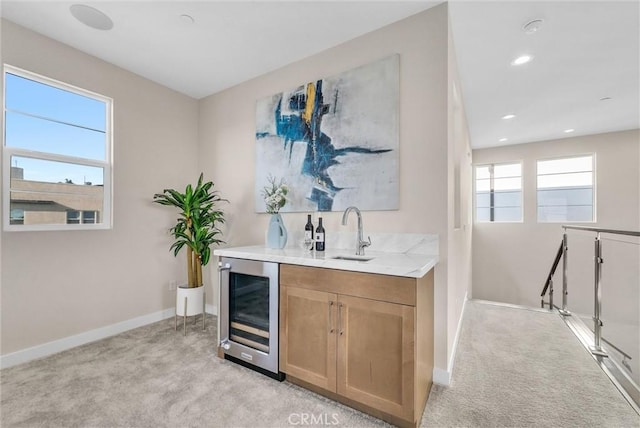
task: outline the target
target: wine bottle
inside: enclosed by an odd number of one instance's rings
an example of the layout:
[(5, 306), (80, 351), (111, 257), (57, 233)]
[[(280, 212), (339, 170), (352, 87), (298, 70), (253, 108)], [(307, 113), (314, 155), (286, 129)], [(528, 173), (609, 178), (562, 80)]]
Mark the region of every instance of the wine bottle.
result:
[(305, 242), (309, 244), (308, 250), (313, 250), (313, 240), (314, 230), (311, 218), (311, 216), (309, 213), (307, 222), (305, 226), (305, 234), (304, 236)]
[(316, 229), (316, 235), (315, 250), (318, 251), (324, 251), (325, 249), (325, 230), (322, 223), (322, 217), (319, 217), (318, 221), (319, 221), (318, 227)]

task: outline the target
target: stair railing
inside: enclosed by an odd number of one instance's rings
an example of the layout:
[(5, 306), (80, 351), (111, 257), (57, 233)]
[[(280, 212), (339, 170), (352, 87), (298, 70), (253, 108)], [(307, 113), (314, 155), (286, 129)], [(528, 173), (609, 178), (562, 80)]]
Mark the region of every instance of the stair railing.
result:
[[(606, 357), (608, 353), (600, 346), (603, 340), (602, 333), (603, 324), (601, 319), (602, 301), (602, 265), (604, 261), (602, 257), (602, 244), (601, 233), (640, 237), (640, 232), (634, 231), (608, 229), (584, 226), (563, 225), (564, 232), (562, 242), (555, 258), (554, 263), (548, 276), (541, 294), (541, 307), (548, 305), (551, 311), (555, 307), (562, 315), (567, 316), (571, 315), (567, 308), (568, 288), (568, 268), (567, 261), (568, 249), (567, 230), (591, 231), (596, 233), (594, 244), (594, 311), (593, 315), (594, 329), (594, 345), (590, 347), (590, 351), (595, 355)], [(563, 299), (562, 308), (559, 308), (553, 304), (553, 276), (562, 257), (563, 263)], [(630, 357), (625, 353), (607, 341), (611, 346), (623, 354), (624, 358)], [(544, 302), (544, 297), (548, 291), (549, 295), (549, 303)]]
[[(566, 230), (565, 231), (560, 246), (558, 250), (553, 264), (541, 293), (541, 307), (544, 308), (546, 303), (551, 310), (555, 307), (563, 315), (568, 316), (570, 313), (567, 308), (567, 303), (568, 293), (567, 289), (568, 283), (568, 240)], [(563, 276), (562, 299), (562, 309), (553, 304), (553, 295), (554, 291), (553, 286), (553, 276), (554, 276), (560, 260), (561, 258), (563, 262)], [(548, 290), (549, 296), (549, 302), (547, 303), (543, 300)]]
[[(626, 336), (615, 336), (622, 342), (616, 346), (603, 336), (603, 322), (601, 318), (602, 309), (603, 241), (613, 241), (640, 246), (640, 244), (626, 239), (619, 239), (623, 235), (634, 237), (640, 237), (640, 232), (636, 231), (607, 229), (594, 227), (584, 226), (563, 225), (563, 238), (550, 273), (541, 294), (543, 309), (545, 305), (544, 299), (545, 293), (549, 292), (549, 301), (548, 305), (550, 311), (557, 309), (563, 317), (565, 322), (589, 351), (609, 378), (640, 416), (640, 388), (637, 375), (633, 375), (633, 370), (640, 366), (629, 364), (633, 357), (619, 347), (631, 346), (633, 342)], [(580, 316), (572, 316), (567, 307), (568, 289), (568, 272), (567, 268), (568, 256), (568, 250), (567, 231), (595, 232), (593, 251), (593, 286), (594, 300), (592, 321), (593, 329), (588, 328), (582, 321)], [(563, 261), (563, 299), (562, 310), (553, 304), (553, 277), (561, 257)], [(614, 274), (616, 267), (615, 259), (609, 268)], [(611, 253), (613, 258), (616, 253), (615, 249), (620, 247), (613, 246)], [(579, 278), (582, 282), (582, 274), (574, 270)], [(602, 342), (606, 342), (606, 348), (602, 347)], [(638, 356), (634, 348), (633, 356)], [(581, 270), (583, 266), (575, 266)]]
[[(546, 303), (550, 309), (556, 307), (553, 302), (553, 296), (554, 292), (553, 283), (553, 277), (554, 275), (560, 260), (563, 256), (565, 247), (563, 239), (558, 250), (553, 264), (544, 285), (543, 289), (541, 293), (541, 308), (544, 308)], [(549, 297), (549, 301), (547, 304), (544, 300), (544, 298), (548, 291)]]

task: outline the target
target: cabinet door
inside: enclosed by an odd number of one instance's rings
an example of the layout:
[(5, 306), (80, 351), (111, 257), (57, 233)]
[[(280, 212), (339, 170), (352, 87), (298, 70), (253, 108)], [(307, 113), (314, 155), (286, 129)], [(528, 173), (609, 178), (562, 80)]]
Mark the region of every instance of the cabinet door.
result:
[(281, 291), (281, 312), (284, 316), (281, 320), (281, 343), (280, 352), (281, 370), (290, 375), (333, 392), (336, 392), (336, 316), (337, 298), (335, 294), (293, 287), (283, 287)]
[(415, 311), (414, 307), (349, 296), (340, 295), (338, 301), (338, 319), (337, 388), (338, 394), (407, 420), (413, 421), (414, 391), (413, 385), (414, 373), (414, 349)]

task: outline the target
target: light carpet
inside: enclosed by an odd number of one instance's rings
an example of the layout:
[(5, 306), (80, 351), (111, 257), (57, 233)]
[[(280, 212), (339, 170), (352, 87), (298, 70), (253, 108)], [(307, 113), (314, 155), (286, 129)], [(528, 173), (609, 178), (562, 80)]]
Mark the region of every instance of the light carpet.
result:
[(494, 305), (475, 301), (467, 301), (455, 362), (452, 383), (449, 388), (433, 386), (421, 426), (453, 427), (640, 427), (640, 418), (565, 324), (559, 314)]
[(181, 327), (175, 332), (173, 318), (133, 330), (93, 343), (81, 346), (43, 359), (0, 371), (1, 428), (16, 427), (276, 427), (301, 425), (302, 420), (315, 422), (315, 426), (334, 421), (346, 427), (384, 426), (381, 421), (286, 382), (281, 383), (248, 369), (217, 357), (214, 345), (216, 334), (216, 319), (209, 316), (204, 332), (201, 323), (187, 325), (187, 335), (183, 336)]
[[(204, 332), (200, 323), (188, 325), (187, 337), (174, 331), (173, 318), (0, 372), (0, 420), (2, 427), (280, 427), (303, 426), (374, 427), (389, 426), (379, 420), (288, 383), (280, 383), (236, 364), (217, 358), (214, 345), (216, 319), (211, 317)], [(566, 427), (639, 427), (640, 419), (605, 376), (557, 315), (488, 305), (470, 301), (465, 312), (451, 388), (434, 387), (421, 423), (423, 427), (561, 426)]]

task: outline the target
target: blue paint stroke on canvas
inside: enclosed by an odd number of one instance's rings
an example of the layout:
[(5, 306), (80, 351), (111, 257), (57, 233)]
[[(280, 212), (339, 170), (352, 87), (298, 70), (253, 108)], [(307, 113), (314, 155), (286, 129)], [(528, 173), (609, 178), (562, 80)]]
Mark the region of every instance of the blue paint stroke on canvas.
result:
[[(276, 134), (282, 138), (284, 149), (288, 154), (290, 162), (294, 143), (306, 144), (306, 152), (301, 168), (301, 173), (312, 178), (316, 184), (307, 198), (316, 204), (318, 211), (332, 211), (334, 196), (344, 188), (336, 186), (328, 171), (330, 167), (340, 164), (339, 157), (350, 153), (373, 155), (389, 152), (393, 149), (372, 149), (356, 145), (337, 149), (332, 142), (332, 138), (322, 131), (322, 117), (330, 111), (330, 105), (324, 103), (322, 88), (323, 81), (319, 80), (314, 83), (306, 84), (306, 92), (298, 91), (292, 94), (288, 100), (288, 107), (292, 114), (282, 114), (282, 106), (283, 100), (281, 96), (275, 109), (274, 115)], [(256, 134), (257, 139), (267, 137), (269, 133), (261, 132)], [(334, 95), (334, 104), (337, 103), (338, 95), (337, 89)]]

